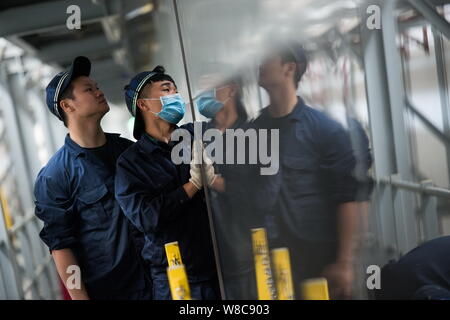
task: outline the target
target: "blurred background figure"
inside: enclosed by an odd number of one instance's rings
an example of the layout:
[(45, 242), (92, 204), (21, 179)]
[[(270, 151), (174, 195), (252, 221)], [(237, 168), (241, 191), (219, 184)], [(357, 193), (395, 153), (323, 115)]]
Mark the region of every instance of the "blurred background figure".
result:
[(264, 193), (272, 200), (264, 210), (268, 220), (269, 239), (278, 246), (289, 248), (295, 288), (298, 288), (301, 281), (322, 276), (327, 277), (332, 298), (345, 299), (351, 298), (353, 277), (353, 240), (356, 232), (357, 222), (356, 192), (357, 186), (353, 173), (356, 164), (349, 135), (340, 124), (322, 113), (306, 105), (301, 97), (297, 96), (297, 88), (307, 69), (308, 61), (305, 50), (297, 41), (275, 41), (273, 50), (259, 67), (259, 84), (267, 91), (270, 101), (269, 105), (254, 122), (256, 128), (280, 129), (280, 169), (278, 174), (271, 179), (276, 179)]

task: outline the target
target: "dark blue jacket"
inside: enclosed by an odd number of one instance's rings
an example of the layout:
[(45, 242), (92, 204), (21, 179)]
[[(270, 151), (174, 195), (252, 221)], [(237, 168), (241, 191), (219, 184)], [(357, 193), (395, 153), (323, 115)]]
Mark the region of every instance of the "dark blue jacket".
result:
[[(131, 236), (130, 226), (114, 197), (114, 166), (107, 165), (98, 158), (87, 149), (80, 147), (67, 135), (64, 146), (52, 157), (48, 163), (39, 173), (35, 185), (35, 193), (36, 203), (35, 213), (45, 224), (39, 235), (51, 251), (68, 248), (72, 250), (80, 265), (82, 278), (88, 291), (89, 296), (94, 299), (114, 296), (125, 299), (132, 293), (143, 289), (146, 283), (143, 267)], [(106, 134), (107, 145), (111, 153), (111, 163), (114, 163), (119, 156), (132, 142), (122, 138), (117, 134)]]
[(355, 160), (349, 136), (341, 125), (321, 112), (308, 106), (299, 97), (299, 102), (289, 115), (279, 118), (271, 118), (268, 108), (263, 109), (260, 116), (256, 119), (252, 125), (255, 129), (279, 129), (279, 140), (280, 164), (278, 173), (271, 176), (261, 176), (258, 171), (253, 173), (253, 178), (246, 178), (252, 183), (247, 188), (247, 199), (254, 199), (253, 213), (264, 213), (270, 237), (276, 238), (287, 232), (295, 238), (311, 241), (328, 242), (337, 240), (337, 207), (342, 203), (354, 201), (357, 187), (357, 183), (353, 175)]
[[(155, 140), (145, 133), (139, 141), (122, 154), (117, 163), (116, 186), (116, 197), (128, 219), (145, 235), (145, 244), (141, 254), (151, 267), (153, 278), (160, 277), (164, 280), (167, 263), (164, 245), (169, 242), (178, 241), (183, 262), (186, 267), (189, 280), (194, 281), (208, 280), (212, 279), (215, 273), (215, 266), (205, 200), (203, 191), (199, 192), (190, 200), (182, 187), (190, 180), (190, 164), (175, 165), (171, 159), (171, 153), (174, 143), (166, 144)], [(189, 124), (181, 127), (193, 134), (193, 125)], [(159, 275), (155, 275), (155, 269)]]

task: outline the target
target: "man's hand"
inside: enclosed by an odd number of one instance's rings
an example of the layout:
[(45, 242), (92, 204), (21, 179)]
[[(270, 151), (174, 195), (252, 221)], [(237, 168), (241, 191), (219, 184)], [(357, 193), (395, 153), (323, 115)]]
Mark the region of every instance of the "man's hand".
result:
[(355, 230), (357, 219), (357, 206), (356, 202), (341, 203), (338, 209), (338, 244), (336, 261), (332, 264), (327, 266), (323, 271), (323, 275), (329, 280), (330, 294), (334, 299), (350, 299), (352, 295), (353, 271), (352, 263), (353, 259), (353, 249)]
[(206, 178), (208, 186), (211, 186), (215, 181), (218, 176), (215, 172), (214, 165), (213, 167), (213, 162), (208, 156), (206, 153), (206, 150), (204, 150), (203, 153), (203, 162), (205, 166), (205, 170)]
[(190, 175), (192, 177), (188, 180), (199, 190), (201, 190), (203, 186), (202, 180), (201, 177), (201, 165), (194, 164), (193, 160), (192, 162), (191, 160), (190, 167)]
[(212, 160), (208, 156), (205, 149), (203, 147), (201, 140), (196, 140), (193, 142), (192, 153), (192, 159), (190, 165), (190, 172), (191, 178), (190, 180), (199, 190), (203, 187), (204, 183), (201, 178), (201, 166), (203, 163), (205, 170), (206, 185), (210, 186), (213, 184), (218, 176), (215, 172)]
[(191, 178), (189, 180), (198, 190), (202, 189), (203, 185), (201, 175), (202, 152), (203, 148), (202, 147), (201, 141), (200, 141), (195, 140), (193, 144), (192, 151), (192, 159), (190, 163), (190, 174)]
[(330, 294), (331, 299), (343, 299), (341, 300), (351, 299), (352, 295), (353, 273), (353, 267), (351, 262), (340, 262), (338, 261), (334, 263), (325, 267), (322, 273), (323, 276), (327, 278), (329, 286)]

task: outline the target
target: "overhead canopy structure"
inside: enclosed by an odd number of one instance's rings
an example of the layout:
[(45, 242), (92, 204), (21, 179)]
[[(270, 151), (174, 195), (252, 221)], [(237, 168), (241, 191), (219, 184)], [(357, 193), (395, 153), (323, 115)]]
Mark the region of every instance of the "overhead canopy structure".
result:
[[(168, 47), (161, 44), (166, 41), (175, 42), (179, 40), (176, 33), (168, 31), (174, 27), (175, 19), (170, 11), (172, 0), (131, 0), (127, 1), (115, 0), (81, 0), (76, 2), (81, 14), (81, 30), (69, 30), (65, 24), (72, 13), (67, 13), (67, 8), (75, 3), (69, 0), (5, 0), (0, 3), (0, 37), (6, 38), (31, 54), (52, 65), (65, 68), (76, 55), (85, 55), (93, 61), (93, 77), (102, 83), (102, 88), (112, 103), (122, 104), (122, 87), (133, 72), (151, 68), (155, 64), (161, 63), (161, 57), (173, 54), (179, 48), (172, 45)], [(258, 43), (262, 35), (272, 33), (294, 34), (298, 38), (318, 37), (317, 43), (329, 44), (328, 40), (330, 33), (343, 35), (351, 41), (352, 29), (358, 31), (358, 22), (355, 18), (355, 9), (366, 0), (353, 1), (345, 0), (336, 1), (322, 0), (284, 0), (282, 7), (278, 2), (263, 0), (227, 1), (221, 2), (211, 1), (186, 0), (177, 2), (183, 13), (183, 27), (194, 26), (182, 31), (191, 38), (190, 54), (196, 56), (195, 50), (213, 50), (214, 38), (221, 37), (221, 43), (231, 44), (240, 58), (244, 58), (254, 50), (260, 50)], [(408, 18), (407, 23), (419, 23), (422, 18), (419, 14)], [(443, 0), (430, 0), (429, 5), (437, 5), (447, 2)], [(241, 11), (229, 12), (230, 8), (236, 8), (237, 4), (242, 7)], [(227, 32), (214, 28), (214, 24), (219, 28), (227, 27)], [(212, 24), (208, 17), (213, 17), (216, 23)], [(210, 16), (211, 11), (221, 14)], [(191, 25), (188, 19), (197, 22)], [(412, 5), (417, 5), (417, 1), (411, 1)], [(215, 50), (221, 50), (221, 46), (216, 46)]]

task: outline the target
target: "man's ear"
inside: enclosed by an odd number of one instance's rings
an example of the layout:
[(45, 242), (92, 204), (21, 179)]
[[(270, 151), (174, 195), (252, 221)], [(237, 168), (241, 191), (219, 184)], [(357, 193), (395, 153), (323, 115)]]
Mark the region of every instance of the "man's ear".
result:
[(297, 66), (298, 65), (294, 62), (287, 62), (286, 65), (286, 71), (290, 73), (295, 73)]
[(67, 114), (71, 113), (76, 110), (75, 109), (73, 105), (70, 100), (71, 99), (65, 99), (61, 100), (59, 104), (60, 104), (61, 109)]
[(237, 85), (235, 84), (231, 84), (233, 85), (230, 85), (229, 97), (233, 98), (234, 97), (235, 97), (238, 91)]
[(140, 110), (145, 112), (148, 111), (148, 107), (144, 101), (145, 100), (139, 99), (136, 101), (136, 105)]

